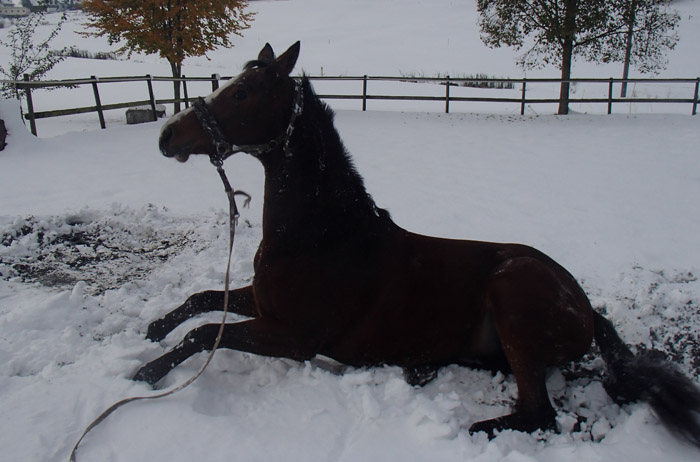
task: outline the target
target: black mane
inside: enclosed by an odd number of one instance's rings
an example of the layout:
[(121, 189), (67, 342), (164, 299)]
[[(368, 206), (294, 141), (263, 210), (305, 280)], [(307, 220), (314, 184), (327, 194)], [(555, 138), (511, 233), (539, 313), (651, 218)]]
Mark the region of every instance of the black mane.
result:
[(297, 120), (291, 142), (292, 158), (296, 170), (294, 176), (300, 179), (298, 186), (302, 191), (307, 210), (311, 212), (311, 216), (307, 216), (305, 230), (308, 239), (317, 243), (324, 240), (347, 239), (351, 238), (350, 234), (380, 233), (394, 226), (387, 211), (377, 207), (371, 195), (366, 192), (363, 179), (357, 170), (334, 125), (334, 113), (328, 105), (320, 100), (315, 93), (307, 76), (303, 74), (300, 83), (304, 98), (304, 110)]

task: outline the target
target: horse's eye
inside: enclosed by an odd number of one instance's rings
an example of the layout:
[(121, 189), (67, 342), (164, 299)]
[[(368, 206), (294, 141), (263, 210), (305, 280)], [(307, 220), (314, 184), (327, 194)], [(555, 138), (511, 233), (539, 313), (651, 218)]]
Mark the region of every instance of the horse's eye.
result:
[(246, 99), (247, 97), (248, 96), (246, 91), (242, 90), (239, 90), (235, 92), (233, 96), (235, 100), (240, 101), (242, 101)]

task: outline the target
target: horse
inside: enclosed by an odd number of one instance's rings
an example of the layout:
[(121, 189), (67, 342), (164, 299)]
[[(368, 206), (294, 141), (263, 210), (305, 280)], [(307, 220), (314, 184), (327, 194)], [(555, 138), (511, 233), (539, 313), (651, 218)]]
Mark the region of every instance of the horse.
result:
[[(408, 383), (421, 386), (435, 377), (439, 369), (451, 363), (514, 373), (518, 396), (511, 414), (471, 424), (469, 433), (485, 432), (490, 438), (506, 428), (525, 432), (556, 429), (555, 413), (545, 385), (548, 369), (579, 360), (596, 343), (606, 364), (605, 388), (618, 403), (647, 400), (665, 425), (700, 448), (700, 392), (694, 383), (668, 362), (647, 354), (635, 355), (621, 339), (610, 321), (593, 309), (583, 289), (566, 269), (542, 252), (525, 245), (446, 239), (415, 234), (395, 225), (388, 212), (375, 204), (334, 126), (334, 113), (317, 97), (306, 75), (299, 79), (290, 76), (301, 50), (299, 41), (277, 58), (268, 43), (238, 76), (195, 105), (171, 118), (162, 128), (158, 144), (163, 155), (185, 163), (191, 154), (208, 155), (219, 162), (240, 151), (256, 157), (264, 168), (265, 179), (261, 242), (254, 258), (254, 277), (251, 284), (231, 291), (228, 309), (249, 319), (225, 325), (220, 347), (266, 356), (305, 361), (321, 355), (352, 367), (400, 366)], [(177, 346), (139, 369), (133, 379), (155, 384), (186, 358), (213, 347), (220, 326), (211, 323), (191, 330)], [(180, 307), (148, 325), (147, 338), (159, 342), (180, 323), (200, 313), (223, 309), (224, 292), (207, 291), (191, 295)]]

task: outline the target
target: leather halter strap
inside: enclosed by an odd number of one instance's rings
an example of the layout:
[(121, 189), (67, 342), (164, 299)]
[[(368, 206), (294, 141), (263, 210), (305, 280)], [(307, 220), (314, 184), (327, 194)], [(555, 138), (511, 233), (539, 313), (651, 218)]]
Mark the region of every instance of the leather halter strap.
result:
[(293, 101), (292, 114), (287, 128), (276, 138), (266, 143), (249, 145), (238, 145), (229, 142), (214, 115), (203, 98), (199, 97), (193, 104), (193, 110), (203, 129), (208, 135), (215, 147), (216, 151), (216, 155), (210, 155), (210, 160), (217, 168), (221, 166), (225, 158), (233, 154), (240, 152), (246, 152), (256, 156), (270, 151), (281, 146), (286, 156), (291, 157), (292, 153), (289, 145), (291, 137), (294, 131), (296, 119), (300, 116), (303, 111), (303, 90), (300, 84), (295, 83), (295, 93)]

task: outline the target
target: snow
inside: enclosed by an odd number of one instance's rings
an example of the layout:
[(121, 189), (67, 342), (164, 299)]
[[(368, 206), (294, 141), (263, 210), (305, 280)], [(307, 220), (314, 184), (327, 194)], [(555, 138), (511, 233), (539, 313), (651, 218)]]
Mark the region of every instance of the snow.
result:
[[(121, 110), (108, 114), (108, 130), (99, 130), (95, 115), (39, 120), (40, 139), (31, 136), (20, 122), (16, 103), (2, 100), (0, 114), (9, 128), (8, 147), (0, 153), (0, 342), (0, 447), (6, 460), (65, 460), (84, 428), (107, 407), (121, 398), (152, 392), (145, 385), (128, 380), (141, 365), (177, 343), (191, 327), (218, 319), (218, 314), (188, 321), (159, 344), (144, 340), (146, 326), (197, 291), (223, 287), (227, 245), (226, 198), (214, 168), (202, 157), (181, 164), (160, 156), (156, 143), (163, 121), (126, 127)], [(700, 197), (699, 118), (677, 114), (631, 114), (513, 115), (512, 107), (492, 107), (488, 113), (442, 113), (422, 106), (371, 106), (368, 113), (338, 101), (336, 124), (372, 196), (403, 227), (421, 233), (448, 237), (528, 243), (544, 251), (568, 268), (581, 282), (595, 306), (604, 307), (629, 345), (664, 350), (699, 383), (700, 219), (696, 199)], [(207, 370), (191, 387), (168, 399), (127, 404), (89, 434), (78, 453), (78, 461), (202, 460), (357, 461), (371, 460), (510, 461), (614, 460), (639, 462), (696, 460), (699, 453), (668, 434), (645, 404), (615, 405), (595, 378), (570, 378), (568, 372), (552, 371), (548, 383), (561, 433), (504, 432), (492, 441), (467, 433), (470, 423), (508, 413), (517, 391), (512, 377), (453, 366), (442, 369), (437, 379), (421, 389), (406, 385), (399, 368), (351, 369), (338, 376), (315, 363), (300, 363), (221, 350)], [(303, 42), (298, 70), (334, 74), (475, 73), (519, 77), (512, 50), (489, 50), (479, 43), (474, 3), (443, 0), (293, 0), (251, 2), (258, 15), (236, 47), (186, 62), (187, 75), (234, 74), (269, 41), (278, 53), (299, 39)], [(250, 209), (243, 210), (233, 260), (232, 287), (250, 284), (253, 257), (261, 236), (263, 171), (255, 159), (239, 153), (225, 163), (233, 185), (254, 195)], [(56, 67), (51, 77), (168, 74), (167, 64), (152, 56), (136, 56), (128, 61), (69, 60)], [(700, 5), (680, 1), (682, 39), (664, 76), (700, 76), (697, 56)], [(81, 23), (75, 16), (59, 39), (93, 51), (108, 51), (106, 42), (72, 35)], [(167, 375), (162, 387), (179, 384), (195, 373), (205, 358), (199, 354)], [(617, 67), (576, 63), (579, 76), (616, 76)], [(37, 94), (37, 104), (70, 103), (77, 97), (68, 90)], [(601, 360), (590, 356), (584, 366), (600, 371)], [(557, 75), (550, 67), (540, 75)], [(4, 63), (10, 52), (0, 49)]]

